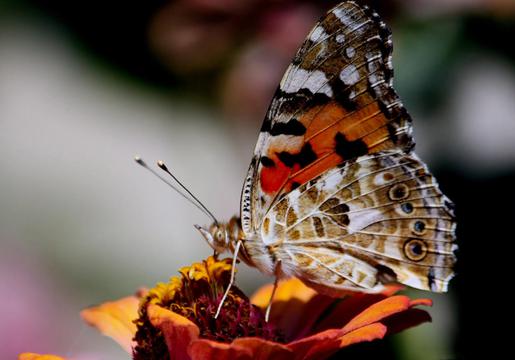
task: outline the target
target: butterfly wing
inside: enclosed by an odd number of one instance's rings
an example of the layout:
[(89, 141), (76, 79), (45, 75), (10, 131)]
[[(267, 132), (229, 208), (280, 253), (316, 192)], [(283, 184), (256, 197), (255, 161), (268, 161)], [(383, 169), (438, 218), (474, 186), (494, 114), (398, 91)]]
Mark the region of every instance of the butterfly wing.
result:
[(346, 289), (375, 290), (384, 282), (397, 281), (420, 289), (442, 292), (447, 290), (447, 284), (454, 274), (452, 268), (455, 262), (455, 223), (452, 203), (441, 192), (435, 179), (416, 155), (397, 151), (387, 151), (361, 157), (334, 168), (294, 190), (274, 204), (264, 219), (261, 234), (264, 243), (273, 248), (277, 258), (281, 259), (283, 272), (291, 276), (296, 276), (318, 290), (329, 293)]
[(352, 2), (339, 4), (320, 20), (308, 36), (286, 72), (267, 113), (243, 188), (241, 213), (243, 232), (251, 238), (261, 240), (270, 258), (280, 259), (283, 273), (301, 278), (304, 282), (320, 291), (331, 293), (347, 290), (377, 290), (386, 282), (395, 280), (417, 288), (443, 292), (453, 275), (455, 226), (452, 203), (441, 193), (435, 179), (412, 151), (411, 120), (392, 87), (393, 74), (391, 60), (392, 44), (390, 32), (375, 13)]
[(375, 12), (351, 2), (345, 2), (332, 9), (317, 24), (310, 33), (287, 70), (272, 101), (263, 124), (242, 192), (241, 207), (242, 229), (247, 234), (252, 234), (260, 228), (264, 216), (276, 200), (298, 186), (347, 160), (388, 149), (399, 148), (407, 150), (412, 147), (411, 120), (392, 87), (393, 72), (391, 60), (392, 46), (391, 33)]

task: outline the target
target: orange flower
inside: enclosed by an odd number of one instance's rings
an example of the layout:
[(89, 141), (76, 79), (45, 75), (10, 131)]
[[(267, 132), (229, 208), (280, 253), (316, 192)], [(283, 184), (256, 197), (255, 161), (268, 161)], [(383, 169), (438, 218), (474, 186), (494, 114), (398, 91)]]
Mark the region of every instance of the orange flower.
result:
[(33, 353), (23, 353), (18, 356), (18, 360), (66, 360), (63, 358), (58, 356), (52, 355), (44, 355)]
[(166, 284), (161, 283), (149, 291), (140, 291), (137, 295), (84, 310), (81, 314), (85, 321), (116, 341), (137, 359), (241, 359), (322, 359), (330, 356), (340, 349), (358, 343), (380, 339), (387, 335), (430, 320), (429, 313), (414, 307), (418, 305), (432, 305), (429, 299), (411, 300), (405, 296), (393, 294), (402, 288), (393, 284), (380, 294), (368, 294), (356, 293), (339, 300), (318, 294), (296, 279), (280, 282), (273, 300), (270, 322), (265, 322), (264, 313), (272, 291), (272, 285), (262, 287), (250, 300), (236, 286), (231, 289), (218, 318), (214, 318), (218, 304), (229, 281), (231, 269), (231, 259), (218, 260), (210, 256), (205, 261), (180, 269), (181, 277), (174, 277)]

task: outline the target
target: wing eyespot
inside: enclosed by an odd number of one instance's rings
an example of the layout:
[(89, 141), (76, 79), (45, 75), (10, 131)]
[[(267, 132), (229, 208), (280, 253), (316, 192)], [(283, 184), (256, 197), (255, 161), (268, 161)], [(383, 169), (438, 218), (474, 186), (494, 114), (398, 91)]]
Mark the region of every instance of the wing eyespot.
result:
[(409, 193), (410, 193), (408, 186), (405, 184), (396, 184), (389, 189), (388, 194), (390, 200), (394, 201), (403, 200), (409, 197)]
[(412, 213), (414, 209), (412, 203), (408, 202), (401, 204), (401, 210), (406, 214), (410, 214)]
[(413, 224), (413, 228), (412, 230), (414, 234), (419, 235), (423, 235), (426, 231), (426, 226), (424, 222), (419, 220), (418, 220)]
[(405, 256), (410, 260), (417, 262), (423, 260), (426, 256), (428, 252), (428, 248), (425, 242), (419, 239), (410, 239), (405, 242), (403, 249)]

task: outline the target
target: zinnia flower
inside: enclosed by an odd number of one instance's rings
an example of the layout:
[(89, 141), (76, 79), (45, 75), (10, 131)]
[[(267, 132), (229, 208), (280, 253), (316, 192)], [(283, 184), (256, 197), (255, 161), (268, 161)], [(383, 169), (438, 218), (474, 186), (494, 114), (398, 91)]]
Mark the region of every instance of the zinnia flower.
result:
[[(431, 320), (429, 313), (413, 307), (417, 305), (432, 305), (429, 299), (410, 300), (407, 296), (393, 294), (402, 288), (396, 285), (387, 286), (381, 294), (366, 294), (358, 293), (337, 299), (318, 294), (295, 278), (280, 282), (273, 300), (270, 321), (266, 323), (264, 313), (272, 291), (272, 285), (264, 286), (250, 299), (234, 285), (231, 289), (218, 318), (214, 318), (220, 300), (229, 282), (231, 270), (231, 259), (220, 260), (209, 256), (205, 261), (180, 269), (181, 277), (172, 277), (168, 283), (161, 283), (149, 291), (141, 291), (135, 295), (84, 310), (81, 315), (85, 321), (116, 341), (136, 359), (238, 359), (242, 358), (265, 359), (325, 359), (340, 349), (358, 343), (381, 339), (386, 335)], [(34, 354), (21, 354), (21, 360), (48, 359)]]

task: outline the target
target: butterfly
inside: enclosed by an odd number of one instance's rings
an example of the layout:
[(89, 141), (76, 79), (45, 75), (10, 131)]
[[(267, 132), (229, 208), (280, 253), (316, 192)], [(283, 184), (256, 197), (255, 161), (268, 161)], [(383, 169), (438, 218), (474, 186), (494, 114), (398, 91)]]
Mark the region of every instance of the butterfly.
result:
[(242, 190), (240, 216), (224, 223), (216, 221), (208, 228), (197, 227), (216, 253), (229, 251), (249, 265), (275, 277), (296, 277), (319, 292), (335, 296), (348, 291), (379, 292), (385, 283), (395, 281), (415, 288), (444, 293), (452, 276), (456, 257), (454, 205), (440, 190), (436, 180), (425, 165), (413, 151), (412, 120), (393, 87), (392, 44), (391, 32), (375, 11), (354, 2), (342, 2), (323, 16), (306, 38), (285, 73), (267, 111)]

